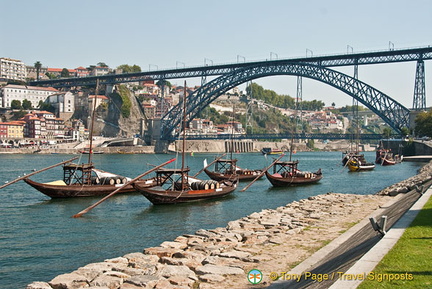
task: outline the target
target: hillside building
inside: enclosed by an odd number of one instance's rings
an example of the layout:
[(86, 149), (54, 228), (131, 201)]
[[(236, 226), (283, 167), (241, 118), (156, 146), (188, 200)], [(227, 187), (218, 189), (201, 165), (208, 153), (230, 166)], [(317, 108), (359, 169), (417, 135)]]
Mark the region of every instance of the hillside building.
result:
[(21, 60), (17, 60), (8, 58), (0, 58), (0, 78), (10, 80), (14, 80), (25, 81), (27, 74), (26, 66)]
[(33, 108), (37, 107), (40, 101), (45, 101), (50, 95), (55, 94), (59, 92), (58, 90), (51, 87), (41, 87), (18, 85), (6, 85), (0, 89), (0, 108), (10, 108), (13, 100), (19, 100), (22, 104), (23, 100), (27, 100), (31, 102)]

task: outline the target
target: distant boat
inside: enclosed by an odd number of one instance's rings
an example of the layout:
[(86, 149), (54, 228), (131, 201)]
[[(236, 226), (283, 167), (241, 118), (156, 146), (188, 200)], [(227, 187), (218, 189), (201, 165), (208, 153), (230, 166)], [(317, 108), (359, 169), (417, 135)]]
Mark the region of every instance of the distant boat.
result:
[(298, 165), (299, 161), (279, 161), (273, 164), (273, 173), (265, 172), (267, 178), (273, 186), (279, 187), (296, 185), (309, 184), (315, 183), (321, 180), (323, 176), (320, 168), (317, 172), (310, 172), (302, 171), (298, 170)]
[(240, 181), (249, 181), (254, 179), (261, 174), (262, 170), (260, 169), (253, 170), (249, 169), (243, 169), (237, 166), (237, 159), (217, 159), (214, 165), (214, 171), (210, 171), (208, 168), (204, 169), (204, 171), (211, 179), (219, 181), (229, 179), (233, 179), (237, 177)]
[(370, 163), (366, 161), (363, 154), (355, 154), (351, 156), (347, 163), (347, 165), (350, 171), (353, 172), (365, 171), (372, 170), (375, 168), (375, 164), (374, 163)]
[(94, 154), (104, 154), (104, 152), (102, 151), (93, 151), (92, 149), (91, 153), (89, 150), (83, 150), (79, 152), (82, 154), (91, 154), (89, 153)]
[(381, 140), (381, 142), (376, 151), (376, 158), (375, 162), (376, 164), (380, 164), (383, 166), (394, 165), (401, 162), (403, 158), (403, 156), (399, 155), (394, 155), (391, 149), (385, 149), (383, 144)]
[(266, 147), (261, 150), (261, 152), (262, 154), (267, 155), (275, 155), (282, 154), (285, 152), (279, 149), (274, 149), (267, 147)]

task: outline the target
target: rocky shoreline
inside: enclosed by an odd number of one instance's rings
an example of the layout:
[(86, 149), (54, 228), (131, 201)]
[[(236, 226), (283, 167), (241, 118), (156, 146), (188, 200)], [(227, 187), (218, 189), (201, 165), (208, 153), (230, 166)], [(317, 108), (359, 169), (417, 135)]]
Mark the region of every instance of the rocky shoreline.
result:
[(166, 241), (155, 247), (147, 248), (142, 252), (130, 253), (118, 258), (108, 259), (103, 262), (89, 264), (70, 273), (59, 275), (49, 282), (34, 282), (28, 285), (26, 289), (61, 289), (92, 288), (96, 289), (177, 288), (214, 289), (223, 288), (252, 288), (246, 277), (251, 269), (259, 269), (264, 275), (263, 282), (253, 288), (261, 288), (270, 285), (269, 272), (285, 272), (291, 269), (364, 218), (389, 201), (400, 189), (394, 188), (416, 188), (432, 178), (432, 164), (430, 163), (421, 169), (418, 175), (391, 186), (374, 195), (358, 195), (329, 193), (294, 202), (274, 209), (268, 209), (253, 213), (241, 219), (229, 222), (226, 227), (221, 227), (209, 230), (200, 229), (194, 235), (182, 235), (171, 241)]

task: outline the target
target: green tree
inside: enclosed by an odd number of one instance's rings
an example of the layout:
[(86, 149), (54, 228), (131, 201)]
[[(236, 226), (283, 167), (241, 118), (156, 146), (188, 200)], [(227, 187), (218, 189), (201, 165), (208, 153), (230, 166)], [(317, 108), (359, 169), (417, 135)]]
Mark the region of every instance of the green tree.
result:
[(55, 108), (49, 103), (43, 102), (45, 101), (40, 100), (37, 106), (40, 110), (48, 111), (54, 113), (55, 113)]
[(12, 100), (11, 103), (11, 109), (22, 109), (22, 106), (20, 101), (18, 100)]
[(109, 66), (105, 63), (103, 62), (99, 62), (98, 61), (97, 66), (102, 67), (107, 67)]
[(39, 78), (40, 70), (42, 66), (41, 62), (39, 61), (37, 61), (34, 65), (34, 66), (36, 69), (36, 80), (39, 81)]
[(421, 112), (416, 116), (415, 121), (415, 131), (417, 136), (423, 136), (432, 137), (432, 109), (427, 112)]
[(26, 110), (32, 109), (32, 104), (29, 100), (25, 99), (24, 99), (22, 103), (22, 108)]
[(388, 127), (384, 127), (383, 130), (382, 135), (383, 133), (383, 137), (389, 139), (392, 134), (392, 129)]
[(171, 89), (172, 85), (169, 81), (165, 80), (159, 80), (156, 84), (158, 87), (167, 86)]
[(55, 74), (47, 72), (44, 74), (50, 79), (56, 79), (57, 78)]
[(61, 72), (61, 77), (70, 77), (69, 70), (67, 68), (63, 68)]
[(117, 69), (121, 69), (123, 72), (124, 73), (134, 73), (141, 72), (141, 67), (137, 65), (129, 66), (131, 65), (124, 64), (119, 66), (118, 65)]

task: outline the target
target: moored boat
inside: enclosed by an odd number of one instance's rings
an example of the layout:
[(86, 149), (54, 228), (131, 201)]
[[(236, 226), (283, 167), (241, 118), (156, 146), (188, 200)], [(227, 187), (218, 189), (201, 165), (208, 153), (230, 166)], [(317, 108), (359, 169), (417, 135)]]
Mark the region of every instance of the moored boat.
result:
[(273, 164), (273, 173), (265, 172), (266, 176), (272, 185), (277, 187), (286, 186), (309, 184), (315, 183), (322, 179), (323, 176), (320, 168), (317, 172), (310, 172), (302, 171), (298, 170), (298, 165), (299, 161), (278, 161)]
[(386, 149), (381, 145), (377, 148), (376, 153), (376, 158), (375, 163), (377, 164), (381, 164), (382, 166), (395, 165), (396, 163), (400, 163), (403, 159), (398, 155), (394, 155), (392, 151), (390, 149)]
[[(101, 171), (94, 168), (92, 164), (82, 164), (80, 165), (72, 163), (63, 165), (63, 179), (55, 181), (44, 183), (37, 182), (27, 178), (24, 179), (25, 182), (40, 192), (52, 198), (63, 198), (86, 197), (104, 196), (109, 194), (126, 183), (130, 179), (122, 176)], [(136, 181), (143, 186), (152, 186), (157, 184), (154, 178), (152, 179), (142, 180)], [(128, 185), (121, 189), (119, 193), (125, 193), (136, 192), (132, 185)]]
[(143, 186), (139, 183), (133, 183), (133, 187), (151, 202), (156, 205), (159, 204), (172, 204), (198, 201), (202, 200), (218, 198), (228, 195), (236, 189), (238, 181), (238, 177), (234, 174), (232, 179), (227, 179), (219, 181), (212, 180), (205, 181), (189, 176), (189, 168), (185, 166), (185, 141), (186, 119), (186, 100), (187, 96), (186, 89), (186, 81), (184, 87), (183, 110), (182, 135), (182, 163), (180, 169), (175, 169), (161, 168), (156, 171), (156, 186), (150, 188)]
[(217, 159), (214, 164), (214, 170), (212, 171), (207, 168), (204, 169), (204, 172), (212, 179), (218, 181), (229, 179), (233, 179), (237, 177), (239, 181), (249, 181), (254, 179), (261, 174), (262, 170), (260, 169), (253, 170), (249, 169), (244, 169), (237, 166), (237, 159)]
[(142, 186), (144, 185), (140, 182), (133, 183), (133, 187), (151, 202), (156, 205), (159, 204), (170, 204), (190, 202), (223, 197), (229, 194), (235, 190), (238, 182), (238, 178), (232, 179), (227, 179), (220, 181), (211, 180), (207, 181), (188, 176), (189, 168), (184, 168), (182, 169), (160, 169), (156, 171), (156, 186), (150, 187)]
[(375, 168), (375, 164), (374, 163), (370, 163), (366, 161), (363, 154), (355, 154), (357, 155), (352, 155), (350, 159), (348, 160), (347, 165), (350, 171), (352, 172), (365, 171), (372, 170)]
[(284, 152), (283, 150), (279, 149), (275, 149), (268, 147), (266, 147), (261, 150), (261, 152), (262, 154), (267, 155), (274, 155), (283, 154)]

